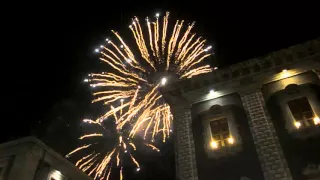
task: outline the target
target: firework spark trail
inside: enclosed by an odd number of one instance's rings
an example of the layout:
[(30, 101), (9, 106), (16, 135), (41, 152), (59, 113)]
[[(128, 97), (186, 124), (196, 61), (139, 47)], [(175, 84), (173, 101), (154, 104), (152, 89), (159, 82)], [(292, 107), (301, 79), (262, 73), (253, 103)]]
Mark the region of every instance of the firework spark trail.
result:
[(189, 70), (189, 69), (202, 61), (204, 61), (202, 60), (209, 56), (211, 55), (209, 54), (207, 54), (203, 56), (198, 60), (194, 62), (187, 67), (187, 70)]
[(102, 55), (109, 59), (116, 65), (120, 66), (122, 69), (122, 70), (129, 71), (126, 67), (121, 61), (119, 62), (115, 60), (115, 59), (108, 55), (103, 52), (101, 52)]
[(154, 23), (155, 37), (153, 38), (155, 38), (154, 42), (155, 40), (156, 55), (157, 59), (158, 57), (158, 62), (160, 58), (159, 52), (159, 48), (158, 44), (159, 38), (159, 21), (157, 16), (156, 21), (156, 23)]
[(192, 41), (196, 34), (193, 34), (185, 44), (182, 49), (180, 53), (181, 54), (179, 54), (177, 59), (180, 61), (182, 60), (182, 58), (187, 52), (189, 45)]
[[(134, 83), (138, 84), (138, 81), (136, 80), (134, 80), (130, 78), (125, 78), (120, 76), (113, 73), (108, 73), (106, 74), (91, 74), (92, 77), (98, 76), (99, 77), (109, 78), (117, 81), (121, 81)], [(95, 92), (97, 93), (93, 93), (96, 94), (100, 92)]]
[(145, 130), (143, 139), (144, 138), (145, 140), (149, 129), (150, 128), (152, 123), (153, 123), (153, 119), (155, 118), (155, 114), (154, 113), (150, 120), (148, 124), (146, 129)]
[(82, 163), (79, 167), (79, 169), (83, 169), (81, 168), (83, 167), (94, 160), (99, 154), (100, 153), (96, 154), (93, 156), (93, 157), (86, 161)]
[(183, 36), (180, 41), (178, 45), (178, 48), (175, 55), (176, 60), (179, 62), (180, 59), (178, 57), (182, 50), (181, 49), (183, 45), (187, 39), (187, 38), (190, 33), (190, 32), (194, 25), (194, 21), (192, 24), (188, 26), (188, 28)]
[(146, 60), (151, 66), (152, 66), (154, 70), (156, 70), (154, 66), (154, 63), (151, 62), (149, 58), (149, 56), (150, 56), (147, 48), (146, 45), (144, 38), (144, 37), (141, 26), (140, 25), (139, 21), (137, 17), (135, 17), (135, 21), (137, 22), (137, 26), (140, 34), (142, 45), (143, 49), (142, 47), (144, 54), (145, 52)]
[(128, 83), (113, 81), (106, 79), (92, 79), (92, 81), (95, 81), (100, 82), (94, 85), (99, 86), (106, 86), (121, 87), (134, 87), (137, 85), (133, 83)]
[(155, 55), (156, 57), (153, 45), (152, 37), (153, 37), (151, 28), (150, 23), (148, 17), (146, 18), (148, 31), (149, 37), (149, 42), (150, 48), (154, 57)]
[(116, 123), (117, 123), (118, 119), (118, 117), (115, 111), (114, 112), (114, 107), (112, 106), (110, 106), (112, 111), (112, 113)]
[(155, 150), (159, 152), (160, 150), (158, 148), (151, 144), (147, 144), (145, 145), (152, 148), (152, 150)]
[(177, 20), (175, 25), (174, 27), (173, 34), (170, 39), (169, 42), (168, 46), (167, 50), (168, 48), (167, 52), (166, 71), (168, 71), (170, 63), (170, 59), (172, 54), (171, 53), (172, 45), (174, 37), (175, 33), (176, 35), (176, 31), (179, 21), (180, 20)]
[(136, 90), (136, 91), (130, 103), (129, 109), (133, 109), (132, 108), (136, 101), (137, 95), (138, 97), (139, 89), (140, 89), (139, 86)]
[(152, 89), (154, 90), (150, 90), (152, 91), (146, 95), (144, 100), (140, 102), (137, 106), (133, 106), (131, 110), (130, 108), (127, 113), (125, 113), (121, 118), (120, 116), (118, 127), (116, 128), (121, 129), (125, 124), (131, 120), (131, 118), (137, 114), (139, 110), (141, 110), (147, 104), (151, 102), (157, 102), (153, 100), (155, 99), (154, 97), (156, 94), (149, 98), (153, 93), (154, 95), (156, 88), (159, 86), (157, 86)]
[[(172, 46), (171, 55), (172, 55), (175, 49), (178, 37), (179, 37), (180, 31), (184, 22), (183, 19), (178, 26), (176, 32), (174, 36), (173, 45)], [(175, 58), (174, 63), (177, 64), (178, 62), (177, 58), (176, 60)]]
[(96, 168), (94, 168), (90, 171), (88, 175), (90, 176), (98, 167), (99, 164), (98, 164), (94, 167)]
[(123, 40), (120, 35), (116, 32), (112, 30), (112, 31), (120, 41), (123, 46), (124, 46), (125, 50), (125, 51), (129, 57), (134, 63), (139, 64), (138, 60), (137, 62), (132, 52), (125, 42)]
[[(144, 72), (145, 72), (145, 69), (144, 69), (138, 65), (137, 64), (133, 64), (136, 63), (136, 61), (132, 61), (135, 59), (130, 59), (130, 58), (126, 50), (127, 56), (124, 55), (121, 51), (113, 42), (109, 40), (108, 43), (112, 45), (116, 50), (124, 59), (125, 60), (126, 60), (130, 66), (136, 69), (138, 69)], [(131, 61), (127, 61), (129, 58), (130, 60)]]
[[(104, 46), (103, 47), (104, 49), (110, 53), (121, 63), (122, 62), (120, 58), (118, 58), (120, 57), (116, 55), (113, 51), (108, 48)], [(101, 54), (105, 55), (107, 54), (103, 53)]]
[[(94, 160), (94, 161), (90, 163), (90, 164), (86, 166), (81, 169), (79, 166), (79, 170), (80, 169), (84, 172), (85, 172), (91, 168), (93, 166), (91, 165), (95, 165), (93, 164), (97, 162), (97, 160)], [(90, 172), (91, 172), (91, 171), (90, 170)]]
[(99, 179), (102, 180), (106, 177), (105, 176), (107, 171), (106, 169), (103, 173), (103, 176)]
[[(194, 47), (195, 46), (200, 43), (200, 41), (201, 37), (200, 37), (196, 39), (196, 41), (192, 43), (189, 47), (186, 47), (186, 50), (182, 53), (180, 54), (181, 56), (182, 57), (178, 56), (180, 57), (179, 60), (183, 62), (181, 63), (184, 64), (185, 56), (189, 54), (189, 51), (193, 49)], [(189, 44), (190, 43), (192, 42), (191, 38), (188, 40), (190, 40)], [(181, 69), (181, 67), (178, 68)], [(193, 39), (193, 36), (192, 37)]]
[(211, 67), (207, 66), (202, 66), (204, 67), (200, 67), (192, 70), (187, 73), (186, 73), (180, 77), (180, 79), (185, 77), (190, 78), (196, 75), (206, 73), (211, 72), (211, 69), (208, 69)]
[(123, 147), (122, 145), (124, 151), (125, 150), (127, 149), (126, 144), (125, 142), (122, 143)]
[(119, 157), (120, 151), (118, 151), (118, 153), (116, 157), (117, 161), (117, 168), (119, 166), (120, 162), (120, 158)]
[(94, 154), (94, 152), (82, 158), (76, 162), (76, 166), (78, 166), (78, 164), (82, 162), (84, 160), (90, 157)]
[(100, 176), (107, 167), (107, 166), (111, 159), (111, 157), (114, 153), (116, 149), (115, 147), (110, 153), (106, 156), (105, 157), (101, 163), (98, 167), (96, 171), (97, 171), (96, 175), (97, 174)]
[(144, 60), (155, 70), (157, 70), (156, 69), (153, 62), (151, 62), (146, 44), (144, 39), (142, 30), (139, 22), (137, 18), (135, 18), (133, 22), (134, 28), (134, 30), (131, 26), (130, 28), (134, 35), (136, 35), (136, 41), (141, 54)]
[(186, 62), (185, 60), (183, 65), (185, 66), (190, 63), (190, 61), (194, 60), (197, 57), (203, 52), (205, 51), (202, 49), (206, 40), (202, 40), (194, 49), (189, 55), (188, 57), (187, 55)]
[[(108, 104), (114, 102), (118, 100), (125, 99), (133, 96), (133, 92), (132, 94), (130, 93), (129, 95), (129, 92), (122, 92), (124, 93), (116, 94), (112, 96), (111, 95), (107, 97), (114, 98), (108, 101), (105, 101), (104, 104)], [(120, 106), (120, 107), (123, 106), (123, 101)], [(102, 98), (98, 98), (100, 99), (104, 99), (103, 96)], [(122, 112), (122, 108), (120, 111)]]
[(163, 24), (162, 39), (162, 56), (164, 56), (166, 41), (166, 35), (168, 23), (168, 20), (169, 12), (166, 12), (166, 14), (163, 18)]
[(123, 180), (123, 170), (121, 166), (120, 173), (120, 180)]
[(130, 143), (128, 144), (132, 146), (134, 150), (136, 150), (136, 146), (132, 143)]
[(90, 176), (97, 168), (98, 168), (99, 164), (98, 162), (95, 167), (90, 171), (88, 175)]
[[(139, 117), (131, 131), (129, 136), (133, 137), (136, 132), (139, 128), (141, 124), (145, 121), (144, 118), (147, 114), (148, 115), (150, 116), (151, 112), (150, 114), (150, 108), (146, 109), (140, 117)], [(154, 101), (149, 101), (148, 103), (144, 104), (143, 103), (144, 107), (147, 107), (150, 102), (154, 102), (149, 106), (152, 107), (153, 107), (157, 101), (157, 100), (161, 98), (161, 96), (156, 97), (158, 98), (150, 98)], [(150, 117), (147, 118), (150, 119)], [(126, 122), (125, 120), (124, 122)]]
[(102, 127), (103, 127), (101, 124), (101, 123), (88, 119), (84, 119), (83, 122), (91, 124), (96, 124)]
[(92, 134), (88, 134), (80, 137), (79, 139), (82, 139), (90, 137), (99, 137), (100, 135), (100, 137), (104, 135), (100, 134), (94, 133)]
[(87, 144), (89, 145), (86, 145), (79, 147), (72, 151), (68, 154), (67, 153), (66, 157), (69, 157), (76, 152), (83, 149), (90, 147), (92, 144)]
[(132, 155), (130, 152), (129, 154), (132, 160), (135, 164), (138, 169), (140, 166), (138, 162), (136, 160)]
[[(101, 97), (95, 99), (91, 102), (96, 102), (109, 99), (112, 99), (112, 102), (116, 101), (116, 100), (125, 98), (130, 97), (132, 97), (134, 95), (135, 91), (133, 90), (134, 91), (130, 90), (132, 91), (117, 91), (109, 92), (103, 91), (105, 92), (101, 92), (98, 94), (94, 94), (94, 96), (100, 95), (103, 94), (108, 94), (107, 96), (105, 95)], [(104, 104), (109, 104), (105, 102)]]
[(97, 119), (96, 122), (101, 122), (106, 119), (110, 116), (119, 111), (123, 108), (130, 105), (130, 103), (126, 103), (122, 105), (110, 110), (111, 111), (108, 111), (102, 116)]
[(106, 178), (106, 180), (110, 179), (109, 178), (111, 173), (111, 169), (110, 167)]
[[(134, 57), (129, 54), (128, 50), (125, 49), (126, 54), (127, 56), (124, 55), (121, 51), (113, 42), (109, 40), (108, 43), (110, 43), (117, 51), (124, 59), (130, 66), (134, 68), (142, 71), (145, 72), (145, 69), (144, 69), (137, 64), (137, 62), (134, 58)], [(131, 61), (128, 61), (129, 60)]]

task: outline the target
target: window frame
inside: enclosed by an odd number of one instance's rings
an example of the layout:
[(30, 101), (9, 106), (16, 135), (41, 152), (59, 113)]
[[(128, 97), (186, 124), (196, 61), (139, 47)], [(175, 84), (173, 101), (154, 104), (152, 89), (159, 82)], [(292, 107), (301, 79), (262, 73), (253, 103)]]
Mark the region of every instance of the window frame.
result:
[[(230, 131), (228, 120), (226, 117), (222, 117), (222, 118), (215, 119), (210, 121), (209, 123), (211, 135), (212, 141), (218, 142), (218, 148), (222, 148), (227, 147), (233, 145), (227, 142), (230, 137), (232, 137), (232, 135)], [(211, 124), (216, 121), (225, 121), (226, 127), (227, 125), (227, 130), (223, 130), (222, 128), (224, 127), (220, 127), (220, 128), (217, 133), (214, 133), (212, 129), (214, 128), (211, 125)], [(227, 132), (228, 136), (226, 137), (224, 137)], [(214, 138), (218, 136), (220, 137), (218, 138)]]
[(283, 119), (285, 127), (288, 133), (294, 138), (303, 139), (301, 140), (307, 139), (314, 136), (318, 136), (320, 134), (320, 130), (319, 125), (306, 127), (307, 128), (297, 128), (295, 124), (295, 119), (289, 107), (288, 103), (289, 101), (301, 98), (306, 97), (312, 109), (315, 116), (315, 117), (319, 117), (320, 115), (320, 101), (318, 101), (318, 98), (314, 90), (310, 85), (313, 83), (306, 83), (304, 84), (288, 84), (286, 87), (279, 91), (279, 93), (277, 96), (277, 100), (280, 105), (280, 107), (283, 111)]
[[(237, 126), (238, 126), (235, 121), (235, 115), (231, 108), (227, 107), (228, 106), (213, 105), (206, 111), (202, 113), (201, 118), (203, 126), (204, 149), (209, 158), (220, 158), (220, 157), (232, 155), (238, 153), (242, 148), (242, 144), (240, 135), (238, 131)], [(233, 138), (234, 142), (232, 145), (223, 147), (213, 148), (211, 145), (212, 139), (212, 135), (211, 131), (210, 122), (221, 119), (224, 119), (222, 118), (226, 118), (227, 124), (228, 124), (229, 136)]]
[[(302, 96), (295, 98), (288, 101), (287, 100), (287, 105), (291, 114), (296, 124), (297, 122), (301, 124), (301, 127), (300, 127), (296, 129), (301, 129), (316, 126), (313, 122), (313, 120), (316, 116), (316, 115), (308, 98), (309, 97), (303, 96)], [(296, 119), (298, 118), (294, 115), (298, 114), (298, 112), (294, 112), (294, 110), (292, 106), (290, 108), (290, 102), (301, 100), (302, 100), (304, 99), (307, 101), (303, 103), (308, 103), (309, 109), (306, 111), (304, 111), (300, 109), (299, 110), (301, 114), (298, 116), (301, 116), (301, 119)], [(310, 113), (311, 113), (313, 117), (307, 118), (305, 114)], [(295, 106), (300, 106), (298, 105), (302, 106), (302, 104), (297, 105), (296, 103)], [(293, 107), (295, 108), (297, 107)]]

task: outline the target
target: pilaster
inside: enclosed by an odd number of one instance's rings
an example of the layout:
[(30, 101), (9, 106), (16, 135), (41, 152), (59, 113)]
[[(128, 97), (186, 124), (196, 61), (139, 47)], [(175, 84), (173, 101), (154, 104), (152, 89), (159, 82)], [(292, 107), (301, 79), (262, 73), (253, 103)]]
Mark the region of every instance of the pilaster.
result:
[(276, 135), (274, 127), (269, 114), (265, 106), (265, 102), (261, 92), (254, 92), (242, 96), (241, 98), (248, 118), (250, 128), (259, 158), (261, 164), (262, 170), (264, 174), (265, 180), (292, 180), (291, 174), (288, 167), (285, 159), (278, 139)]

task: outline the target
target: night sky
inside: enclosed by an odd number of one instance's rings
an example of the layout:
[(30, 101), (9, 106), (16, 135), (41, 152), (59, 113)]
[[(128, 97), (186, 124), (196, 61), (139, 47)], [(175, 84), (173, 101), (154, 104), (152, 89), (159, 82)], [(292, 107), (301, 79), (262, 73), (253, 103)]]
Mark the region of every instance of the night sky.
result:
[[(65, 154), (77, 145), (77, 139), (84, 129), (80, 122), (85, 117), (93, 117), (101, 111), (100, 106), (91, 105), (90, 89), (82, 81), (88, 73), (101, 69), (101, 64), (93, 50), (101, 44), (105, 38), (111, 35), (110, 30), (114, 29), (123, 34), (128, 34), (130, 18), (136, 15), (142, 19), (147, 16), (151, 16), (156, 12), (170, 11), (171, 22), (175, 19), (184, 19), (189, 22), (196, 21), (195, 30), (208, 40), (208, 44), (212, 44), (216, 53), (216, 60), (210, 63), (223, 67), (312, 39), (320, 36), (319, 17), (317, 6), (297, 4), (292, 4), (282, 7), (278, 4), (262, 4), (258, 6), (251, 4), (230, 4), (222, 6), (211, 2), (198, 1), (181, 3), (169, 1), (154, 2), (132, 2), (128, 4), (124, 1), (119, 1), (114, 4), (76, 4), (72, 5), (60, 4), (17, 4), (12, 7), (15, 15), (11, 17), (5, 16), (2, 39), (8, 40), (6, 52), (2, 54), (2, 89), (1, 98), (3, 106), (1, 115), (0, 142), (7, 141), (30, 135), (36, 136), (61, 154)], [(174, 179), (174, 166), (172, 141), (163, 146), (163, 152), (159, 155), (150, 153), (143, 157), (144, 166), (149, 168), (127, 179)]]

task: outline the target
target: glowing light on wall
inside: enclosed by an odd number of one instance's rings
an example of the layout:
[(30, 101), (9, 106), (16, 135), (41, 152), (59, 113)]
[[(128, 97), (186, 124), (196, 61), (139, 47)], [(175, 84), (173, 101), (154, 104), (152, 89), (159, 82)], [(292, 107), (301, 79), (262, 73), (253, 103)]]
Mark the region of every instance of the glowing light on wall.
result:
[(217, 142), (212, 140), (210, 144), (213, 149), (217, 149), (218, 147), (218, 143)]
[(281, 79), (286, 78), (287, 78), (293, 75), (291, 71), (290, 73), (287, 69), (283, 69), (279, 76)]
[(297, 129), (299, 129), (301, 127), (301, 123), (299, 122), (295, 122), (294, 124)]
[(213, 89), (210, 89), (208, 93), (206, 94), (206, 98), (210, 99), (218, 97), (222, 95), (221, 93), (223, 93), (218, 91), (217, 91)]
[(231, 137), (228, 138), (228, 143), (230, 144), (234, 144), (234, 139)]
[(320, 118), (319, 117), (315, 117), (313, 120), (315, 125), (316, 125), (320, 124)]

